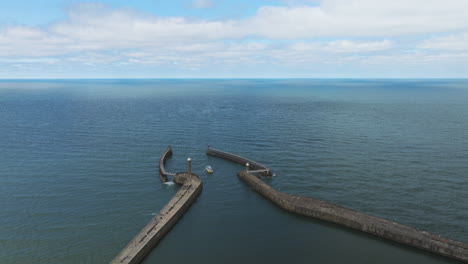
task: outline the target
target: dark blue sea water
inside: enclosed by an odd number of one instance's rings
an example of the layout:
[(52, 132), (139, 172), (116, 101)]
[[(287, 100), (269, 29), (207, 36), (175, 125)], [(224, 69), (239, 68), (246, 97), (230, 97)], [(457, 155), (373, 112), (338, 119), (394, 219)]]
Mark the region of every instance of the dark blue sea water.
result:
[[(468, 243), (468, 80), (77, 80), (61, 81), (43, 80), (39, 81), (0, 81), (0, 263), (108, 263), (176, 192), (178, 186), (161, 184), (157, 172), (158, 157), (170, 144), (175, 152), (167, 167), (170, 171), (184, 171), (186, 158), (192, 157), (195, 172), (202, 176), (204, 190), (194, 205), (144, 262), (150, 263), (247, 263), (455, 263), (450, 260), (333, 225), (284, 212), (252, 190), (237, 178), (236, 173), (242, 166), (204, 155), (207, 145), (251, 158), (272, 168), (277, 176), (264, 181), (282, 191), (321, 199)], [(215, 169), (214, 175), (206, 175), (202, 169), (209, 164)]]

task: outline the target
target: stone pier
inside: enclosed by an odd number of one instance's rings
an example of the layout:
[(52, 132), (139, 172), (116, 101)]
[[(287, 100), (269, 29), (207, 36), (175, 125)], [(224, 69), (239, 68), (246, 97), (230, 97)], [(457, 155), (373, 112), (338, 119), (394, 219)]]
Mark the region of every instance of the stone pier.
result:
[(166, 159), (172, 155), (172, 150), (170, 145), (161, 156), (159, 163), (159, 171), (161, 179), (163, 183), (168, 181), (167, 175), (174, 175), (173, 182), (182, 186), (172, 199), (164, 207), (128, 244), (112, 261), (111, 264), (135, 264), (140, 263), (163, 238), (191, 206), (202, 191), (202, 183), (200, 177), (191, 171), (191, 158), (188, 159), (188, 172), (178, 173), (171, 173), (167, 172), (164, 166)]
[(202, 190), (202, 183), (198, 175), (191, 173), (191, 177), (186, 173), (177, 173), (174, 178), (174, 182), (182, 185), (180, 189), (176, 194), (156, 216), (142, 229), (114, 259), (111, 263), (114, 264), (131, 264), (140, 263), (146, 256), (162, 239), (177, 222), (194, 202)]
[(247, 163), (249, 168), (255, 170), (259, 170), (262, 175), (267, 176), (272, 176), (272, 174), (271, 169), (257, 162), (238, 155), (214, 149), (210, 147), (209, 147), (206, 153), (208, 155), (209, 155), (226, 159), (240, 164), (245, 166)]
[[(284, 210), (294, 213), (322, 220), (354, 229), (410, 246), (418, 248), (444, 256), (463, 261), (468, 263), (468, 244), (452, 240), (427, 232), (418, 230), (414, 228), (373, 216), (317, 199), (301, 196), (287, 194), (276, 190), (251, 173), (247, 170), (242, 170), (236, 175), (259, 193)], [(237, 155), (216, 150), (209, 149), (207, 154), (227, 159), (239, 163), (246, 162), (252, 164), (252, 161)]]
[(441, 255), (468, 262), (468, 245), (464, 243), (452, 240), (407, 226), (363, 213), (324, 201), (307, 197), (287, 194), (274, 189), (252, 174), (245, 171), (241, 171), (237, 174), (241, 179), (258, 192), (278, 206), (290, 212), (319, 219), (337, 224), (411, 246), (426, 250)]
[(162, 154), (159, 161), (159, 173), (161, 181), (164, 183), (168, 181), (168, 175), (171, 175), (171, 173), (167, 172), (165, 168), (166, 159), (172, 156), (172, 149), (169, 145), (168, 147)]

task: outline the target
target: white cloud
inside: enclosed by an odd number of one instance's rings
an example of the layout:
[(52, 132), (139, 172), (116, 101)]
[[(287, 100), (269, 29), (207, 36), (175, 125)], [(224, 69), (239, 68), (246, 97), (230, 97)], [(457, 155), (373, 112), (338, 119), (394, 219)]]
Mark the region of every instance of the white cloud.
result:
[(68, 45), (72, 43), (72, 40), (57, 35), (51, 34), (40, 29), (26, 26), (12, 26), (0, 31), (0, 56), (14, 57), (19, 56), (39, 56), (39, 57), (70, 52), (70, 49)]
[(256, 16), (252, 18), (250, 22), (257, 35), (275, 39), (295, 39), (328, 36), (393, 36), (442, 32), (449, 30), (462, 29), (468, 28), (468, 1), (464, 0), (431, 1), (415, 0), (410, 1), (404, 0), (383, 1), (373, 0), (322, 0), (319, 6), (269, 7), (263, 7), (259, 9)]
[(193, 8), (200, 9), (213, 7), (214, 5), (214, 3), (210, 0), (193, 0), (191, 6)]
[(323, 45), (321, 43), (317, 42), (298, 42), (289, 46), (290, 49), (297, 51), (319, 51), (323, 49)]
[[(5, 27), (0, 30), (0, 63), (24, 63), (31, 62), (49, 64), (71, 63), (78, 64), (89, 63), (107, 65), (172, 65), (176, 62), (179, 67), (198, 68), (208, 65), (239, 64), (294, 65), (299, 67), (314, 63), (330, 65), (355, 63), (364, 58), (367, 62), (392, 63), (394, 58), (407, 58), (406, 50), (419, 49), (448, 50), (445, 54), (419, 55), (412, 57), (430, 62), (453, 61), (457, 59), (455, 52), (468, 50), (468, 33), (431, 38), (433, 33), (468, 32), (468, 0), (429, 1), (415, 0), (410, 1), (396, 0), (392, 1), (374, 0), (321, 0), (315, 6), (261, 7), (253, 17), (243, 19), (209, 20), (180, 17), (161, 17), (125, 9), (113, 9), (99, 4), (84, 4), (75, 6), (68, 11), (67, 18), (42, 28), (21, 25)], [(399, 41), (406, 36), (426, 37), (425, 41), (419, 44), (409, 39), (403, 46)], [(206, 6), (208, 2), (199, 1), (200, 6)], [(391, 54), (383, 56), (380, 51)]]
[(373, 52), (378, 51), (387, 50), (393, 47), (393, 43), (389, 40), (375, 41), (364, 41), (342, 40), (338, 40), (334, 41), (322, 43), (318, 42), (298, 42), (290, 45), (290, 49), (297, 51), (316, 51), (336, 53), (350, 53)]
[[(401, 72), (407, 71), (409, 72), (414, 69), (424, 70), (429, 69), (442, 69), (446, 71), (450, 71), (450, 66), (456, 65), (455, 69), (458, 71), (464, 71), (468, 70), (468, 52), (458, 53), (460, 52), (455, 53), (447, 52), (436, 54), (426, 53), (420, 52), (422, 53), (406, 54), (378, 55), (364, 58), (359, 62), (364, 65), (369, 65), (372, 67), (383, 67), (399, 69)], [(440, 77), (441, 75), (428, 76), (431, 77)]]
[(449, 50), (456, 51), (468, 51), (468, 31), (467, 33), (463, 33), (459, 34), (440, 37), (431, 38), (424, 41), (419, 47), (423, 49)]
[[(468, 29), (468, 1), (464, 0), (429, 1), (415, 0), (410, 1), (402, 0), (385, 1), (369, 0), (322, 0), (318, 6), (266, 7), (259, 8), (255, 16), (239, 20), (215, 20), (189, 19), (182, 17), (159, 17), (125, 9), (117, 10), (96, 4), (81, 4), (69, 10), (66, 20), (57, 22), (43, 29), (24, 26), (15, 26), (4, 29), (0, 34), (0, 56), (16, 56), (23, 53), (40, 56), (80, 51), (150, 47), (168, 45), (183, 42), (189, 43), (222, 40), (241, 40), (248, 37), (255, 37), (267, 39), (299, 40), (321, 37), (382, 37), (386, 38), (410, 34), (429, 34), (460, 29)], [(356, 46), (356, 43), (339, 42), (334, 44), (338, 49), (346, 49), (346, 46)], [(383, 43), (383, 47), (389, 44)]]
[(113, 45), (119, 47), (129, 45), (152, 45), (156, 43), (166, 43), (195, 38), (200, 39), (214, 39), (237, 38), (241, 36), (235, 21), (212, 21), (189, 19), (182, 17), (160, 17), (138, 13), (126, 10), (111, 10), (99, 5), (91, 5), (91, 7), (84, 5), (84, 7), (78, 8), (70, 11), (68, 20), (51, 25), (48, 29), (50, 33), (75, 39), (86, 42), (98, 43), (104, 45)]
[(40, 58), (34, 57), (36, 58), (0, 58), (0, 63), (27, 63), (25, 64), (32, 63), (36, 63), (53, 64), (57, 63), (61, 60), (54, 58), (50, 58), (46, 57), (44, 58)]
[(327, 44), (326, 45), (325, 49), (331, 52), (357, 53), (358, 52), (373, 52), (378, 51), (387, 50), (393, 47), (393, 43), (388, 40), (379, 41), (365, 42), (360, 42), (348, 40), (341, 40), (337, 41), (334, 41)]

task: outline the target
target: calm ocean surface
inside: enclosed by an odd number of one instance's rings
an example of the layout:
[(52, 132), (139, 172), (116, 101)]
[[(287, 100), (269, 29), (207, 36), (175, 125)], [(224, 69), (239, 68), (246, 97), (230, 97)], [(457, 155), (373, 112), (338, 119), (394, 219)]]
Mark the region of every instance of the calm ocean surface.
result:
[[(0, 81), (0, 263), (108, 263), (177, 191), (178, 186), (161, 184), (157, 172), (158, 158), (169, 144), (175, 151), (166, 168), (172, 171), (185, 171), (187, 156), (193, 157), (194, 171), (203, 177), (204, 189), (197, 201), (151, 254), (144, 263), (222, 263), (455, 263), (451, 260), (333, 225), (284, 212), (252, 190), (237, 178), (236, 173), (242, 166), (204, 155), (208, 145), (251, 158), (272, 168), (277, 176), (264, 181), (282, 191), (321, 199), (468, 243), (468, 80), (120, 80), (46, 81)], [(215, 169), (214, 175), (206, 175), (202, 169), (209, 164)]]

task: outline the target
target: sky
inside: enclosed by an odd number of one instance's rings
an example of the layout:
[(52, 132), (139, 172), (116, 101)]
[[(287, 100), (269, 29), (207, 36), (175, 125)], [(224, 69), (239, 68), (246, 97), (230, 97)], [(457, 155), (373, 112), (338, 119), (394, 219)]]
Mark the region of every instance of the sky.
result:
[(70, 0), (17, 0), (0, 2), (0, 79), (109, 78), (468, 78), (468, 0), (240, 0), (175, 0), (169, 1), (147, 0), (108, 0), (92, 1)]

